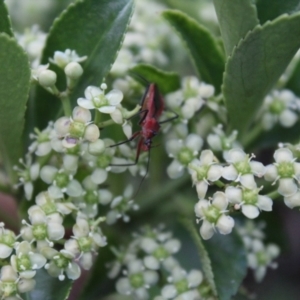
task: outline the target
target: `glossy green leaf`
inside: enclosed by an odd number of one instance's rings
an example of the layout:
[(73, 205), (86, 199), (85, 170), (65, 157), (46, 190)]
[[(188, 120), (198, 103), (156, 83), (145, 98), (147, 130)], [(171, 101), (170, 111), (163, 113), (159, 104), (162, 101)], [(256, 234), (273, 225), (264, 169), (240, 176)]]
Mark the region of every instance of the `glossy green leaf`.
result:
[[(134, 74), (140, 75), (141, 77), (145, 79), (150, 83), (152, 83), (152, 82), (157, 84), (162, 94), (166, 94), (175, 90), (180, 89), (181, 85), (180, 80), (180, 78), (178, 74), (173, 72), (166, 72), (147, 64), (140, 64), (130, 69), (130, 73), (131, 71), (133, 73), (133, 77), (135, 77)], [(138, 80), (138, 76), (135, 78)]]
[(280, 17), (272, 22), (268, 22), (262, 26), (258, 26), (241, 41), (229, 59), (226, 65), (223, 84), (223, 92), (228, 112), (231, 128), (237, 129), (241, 135), (246, 131), (259, 107), (261, 106), (263, 99), (279, 78), (300, 46), (300, 14), (296, 14), (291, 16), (285, 15)]
[(252, 0), (214, 0), (214, 4), (218, 18), (220, 27), (221, 34), (224, 42), (224, 46), (226, 51), (227, 56), (231, 55), (233, 49), (244, 36), (257, 25), (259, 24), (255, 5), (252, 2)]
[(8, 34), (9, 36), (13, 36), (13, 34), (10, 21), (8, 14), (8, 12), (6, 6), (4, 2), (4, 0), (0, 0), (0, 32), (2, 32)]
[[(55, 50), (64, 51), (67, 49), (75, 50), (81, 56), (88, 56), (88, 59), (83, 63), (84, 73), (81, 78), (72, 95), (72, 102), (75, 106), (76, 100), (79, 96), (83, 96), (84, 89), (89, 85), (100, 85), (112, 66), (122, 42), (127, 26), (133, 10), (133, 0), (84, 0), (70, 5), (55, 21), (48, 36), (42, 59), (43, 64), (48, 63), (48, 58), (53, 57)], [(36, 122), (39, 127), (46, 126), (49, 119), (55, 117), (60, 107), (60, 101), (48, 94), (39, 87), (35, 96), (35, 108), (32, 114), (39, 116)], [(59, 89), (64, 89), (65, 76), (63, 72), (58, 72), (58, 85)], [(46, 112), (46, 116), (42, 112)]]
[(218, 294), (219, 300), (230, 300), (237, 292), (247, 272), (247, 265), (246, 254), (243, 243), (237, 232), (234, 229), (231, 234), (225, 236), (220, 234), (216, 234), (210, 239), (206, 241), (203, 241), (204, 246), (209, 256), (216, 286)]
[(73, 281), (66, 279), (63, 281), (61, 281), (57, 278), (50, 277), (50, 276), (45, 269), (40, 269), (34, 278), (36, 282), (35, 289), (30, 292), (26, 293), (24, 298), (27, 300), (39, 300), (43, 299), (52, 300), (67, 300), (72, 286)]
[(286, 13), (291, 14), (296, 12), (300, 10), (300, 1), (298, 0), (257, 0), (256, 3), (258, 15), (259, 19), (262, 24), (269, 20), (275, 19), (276, 18), (281, 15)]
[(175, 29), (179, 34), (186, 45), (197, 71), (202, 79), (206, 82), (212, 84), (218, 93), (220, 90), (224, 68), (224, 57), (221, 49), (215, 37), (204, 27), (191, 18), (177, 10), (168, 10), (163, 12), (163, 16)]
[(30, 83), (30, 70), (27, 55), (15, 40), (2, 33), (0, 36), (0, 115), (0, 150), (2, 159), (8, 173), (12, 181), (13, 181), (15, 174), (12, 169), (13, 165), (17, 163), (18, 159), (22, 154), (22, 134), (24, 127), (24, 118)]

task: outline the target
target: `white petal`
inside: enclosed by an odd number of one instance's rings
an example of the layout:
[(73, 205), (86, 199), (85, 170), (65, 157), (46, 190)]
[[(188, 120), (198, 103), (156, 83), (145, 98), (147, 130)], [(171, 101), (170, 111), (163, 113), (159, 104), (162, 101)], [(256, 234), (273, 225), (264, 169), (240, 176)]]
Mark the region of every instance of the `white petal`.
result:
[(286, 205), (290, 208), (293, 208), (297, 206), (300, 206), (300, 193), (298, 190), (298, 192), (291, 196), (287, 197), (284, 198), (284, 201)]
[(75, 106), (72, 113), (72, 118), (73, 116), (74, 121), (83, 123), (85, 124), (91, 121), (92, 116), (90, 111), (87, 109), (79, 106)]
[(105, 179), (106, 181), (108, 174), (107, 176), (107, 171), (103, 169), (95, 169), (91, 176), (92, 181), (96, 184), (100, 184), (104, 182), (105, 182)]
[(228, 154), (228, 162), (233, 163), (239, 162), (244, 160), (246, 156), (245, 152), (242, 149), (236, 148), (232, 149), (231, 149)]
[(181, 244), (179, 240), (177, 239), (172, 239), (168, 240), (164, 245), (164, 247), (169, 253), (173, 254), (179, 251), (181, 247)]
[(116, 289), (118, 292), (119, 293), (123, 295), (127, 295), (131, 293), (132, 289), (130, 282), (128, 278), (122, 277), (116, 283)]
[(114, 89), (112, 90), (107, 94), (105, 96), (108, 101), (110, 105), (114, 106), (119, 105), (123, 98), (123, 94), (120, 90)]
[(186, 146), (194, 152), (199, 151), (203, 145), (203, 139), (199, 136), (195, 134), (189, 134), (186, 139)]
[(215, 134), (209, 134), (207, 137), (207, 141), (209, 145), (213, 150), (217, 151), (221, 151), (222, 149), (222, 144), (221, 140), (219, 136)]
[(203, 239), (205, 240), (209, 239), (213, 236), (214, 232), (214, 231), (213, 227), (211, 223), (205, 220), (204, 219), (202, 226), (200, 228), (200, 233)]
[(201, 165), (208, 165), (212, 163), (214, 158), (214, 155), (212, 151), (210, 150), (204, 150), (201, 152), (200, 159)]
[(42, 167), (40, 174), (41, 179), (45, 182), (49, 184), (52, 183), (57, 172), (58, 171), (57, 168), (56, 168), (52, 166), (46, 166)]
[(114, 112), (116, 108), (115, 106), (103, 106), (97, 109), (100, 111), (100, 112), (110, 114)]
[(30, 260), (32, 264), (34, 270), (35, 269), (39, 269), (43, 267), (46, 263), (47, 262), (46, 258), (42, 255), (38, 253), (35, 253), (30, 255)]
[(262, 210), (267, 211), (272, 211), (272, 207), (273, 203), (272, 199), (266, 196), (259, 195), (258, 198), (257, 206)]
[(0, 243), (0, 257), (1, 259), (5, 259), (5, 258), (9, 257), (12, 252), (13, 248), (10, 247), (5, 244)]
[(252, 205), (243, 205), (242, 208), (242, 212), (246, 217), (250, 219), (254, 219), (254, 218), (258, 217), (259, 213), (259, 209), (256, 206)]
[(234, 187), (230, 186), (226, 188), (225, 193), (230, 203), (238, 204), (242, 202), (242, 190), (239, 188)]
[(173, 160), (169, 166), (167, 168), (167, 172), (168, 176), (172, 179), (178, 178), (182, 176), (184, 172), (184, 168), (180, 162), (176, 160)]
[(95, 107), (92, 101), (84, 98), (78, 98), (77, 100), (77, 104), (81, 107), (85, 108), (86, 109), (95, 109)]
[(63, 198), (63, 193), (59, 187), (55, 186), (53, 186), (53, 185), (48, 188), (49, 195), (51, 198), (56, 199)]
[(221, 215), (218, 220), (216, 226), (221, 234), (225, 234), (223, 235), (230, 234), (232, 231), (233, 226), (234, 228), (234, 223), (235, 223), (233, 218), (229, 216), (223, 215)]
[(205, 198), (206, 193), (208, 189), (208, 185), (205, 181), (201, 181), (196, 183), (196, 187), (198, 198), (201, 199)]
[(285, 109), (279, 116), (279, 121), (282, 125), (284, 127), (291, 127), (297, 122), (298, 118), (297, 114), (292, 111), (288, 109)]
[(294, 195), (297, 191), (297, 186), (293, 179), (291, 178), (281, 178), (279, 181), (278, 193), (286, 197)]
[(253, 175), (251, 174), (244, 174), (246, 175), (241, 175), (240, 177), (240, 181), (243, 186), (249, 189), (255, 189), (257, 186)]
[(26, 182), (24, 185), (25, 196), (27, 200), (31, 200), (33, 192), (33, 186), (32, 182)]
[(234, 180), (238, 177), (238, 173), (234, 166), (232, 165), (228, 165), (230, 166), (223, 167), (222, 176), (224, 178), (227, 180)]
[(51, 240), (58, 240), (64, 237), (65, 231), (64, 226), (61, 225), (61, 224), (54, 222), (49, 222), (48, 225), (47, 230), (48, 234), (48, 238)]
[(146, 284), (151, 285), (155, 284), (158, 280), (159, 277), (158, 276), (157, 272), (151, 270), (147, 271), (149, 270), (145, 271), (144, 272), (144, 280)]
[(213, 164), (215, 165), (211, 165), (207, 173), (207, 179), (210, 181), (215, 181), (219, 180), (222, 175), (223, 171), (223, 167), (220, 165), (219, 165)]
[(88, 252), (83, 254), (82, 255), (80, 260), (81, 266), (82, 266), (84, 270), (90, 270), (93, 264), (93, 257), (91, 253), (92, 252)]
[(271, 164), (267, 166), (266, 165), (265, 172), (264, 176), (265, 180), (270, 181), (275, 181), (277, 179), (278, 175), (277, 168), (272, 164)]
[(72, 262), (71, 265), (72, 266), (68, 266), (65, 271), (66, 271), (66, 273), (69, 279), (75, 280), (79, 278), (81, 274), (81, 270), (77, 263)]
[(143, 260), (146, 267), (151, 270), (158, 270), (160, 268), (160, 264), (158, 260), (153, 256), (148, 256), (144, 257), (144, 260)]
[(175, 297), (177, 294), (177, 290), (175, 286), (171, 284), (167, 284), (169, 285), (166, 285), (162, 288), (161, 293), (163, 297), (167, 299), (171, 299)]
[(197, 270), (191, 270), (188, 275), (187, 278), (189, 285), (189, 287), (196, 287), (201, 283), (203, 279), (203, 275), (201, 271)]
[(226, 209), (228, 204), (228, 201), (226, 196), (225, 193), (221, 192), (215, 192), (213, 196), (212, 205), (217, 208), (221, 211)]
[(197, 217), (201, 218), (204, 217), (204, 210), (209, 206), (209, 202), (207, 200), (203, 199), (201, 200), (200, 200), (195, 204), (194, 211)]
[(265, 172), (265, 168), (263, 164), (257, 161), (251, 161), (250, 164), (251, 169), (254, 175), (259, 176), (257, 177), (261, 177), (263, 176)]
[(289, 162), (293, 160), (293, 155), (291, 151), (287, 148), (280, 148), (276, 150), (274, 154), (274, 158), (277, 163), (285, 162)]

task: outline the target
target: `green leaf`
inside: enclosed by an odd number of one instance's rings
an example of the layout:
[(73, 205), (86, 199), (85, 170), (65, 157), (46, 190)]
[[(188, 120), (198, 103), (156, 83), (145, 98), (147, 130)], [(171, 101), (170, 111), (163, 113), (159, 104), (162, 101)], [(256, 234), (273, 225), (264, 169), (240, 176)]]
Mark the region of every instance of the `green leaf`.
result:
[[(64, 51), (68, 49), (76, 50), (80, 57), (87, 55), (88, 59), (83, 63), (84, 73), (79, 82), (72, 95), (72, 104), (75, 105), (76, 101), (79, 96), (83, 96), (84, 89), (89, 85), (100, 85), (112, 66), (122, 42), (127, 26), (133, 10), (133, 0), (87, 0), (83, 1), (78, 1), (68, 7), (54, 23), (48, 36), (42, 59), (43, 64), (48, 63), (49, 57), (53, 57), (55, 50)], [(48, 94), (39, 87), (34, 100), (36, 106), (32, 113), (38, 115), (37, 123), (39, 127), (45, 127), (49, 119), (55, 118), (60, 108), (60, 101)], [(63, 72), (58, 72), (58, 78), (57, 80), (59, 89), (64, 89), (65, 76)], [(47, 117), (41, 112), (47, 112)], [(50, 67), (56, 70), (54, 66)]]
[(211, 263), (212, 271), (213, 269), (214, 279), (218, 293), (219, 299), (222, 300), (232, 299), (232, 296), (236, 294), (247, 272), (247, 265), (246, 254), (243, 243), (238, 233), (234, 229), (231, 234), (225, 236), (220, 234), (216, 234), (210, 239), (203, 242), (205, 248), (208, 253)]
[(177, 10), (168, 10), (163, 12), (163, 16), (177, 31), (186, 45), (196, 68), (203, 81), (212, 84), (219, 93), (222, 81), (222, 76), (224, 69), (224, 57), (221, 49), (215, 37), (204, 27), (191, 18)]
[(258, 15), (259, 18), (261, 23), (265, 23), (266, 21), (274, 19), (281, 15), (286, 13), (290, 14), (295, 13), (300, 10), (300, 1), (298, 0), (257, 0), (256, 3)]
[(36, 282), (35, 288), (31, 292), (27, 293), (25, 299), (28, 300), (39, 300), (43, 299), (52, 300), (67, 300), (72, 286), (73, 281), (66, 279), (63, 281), (59, 281), (58, 278), (54, 278), (49, 275), (45, 269), (40, 269), (34, 278)]
[(30, 70), (27, 55), (15, 40), (2, 33), (0, 36), (0, 106), (0, 149), (2, 160), (10, 177), (11, 181), (14, 181), (15, 173), (12, 169), (22, 154), (22, 134), (24, 126), (24, 118), (30, 83)]
[[(130, 69), (130, 72), (136, 73), (136, 74), (141, 76), (151, 83), (152, 82), (157, 84), (160, 90), (163, 94), (166, 94), (174, 91), (180, 89), (181, 85), (180, 80), (180, 78), (178, 74), (173, 72), (166, 72), (147, 64), (139, 64)], [(137, 79), (138, 81), (138, 76)]]
[(223, 84), (223, 92), (228, 112), (231, 128), (237, 129), (241, 135), (245, 132), (253, 119), (255, 114), (260, 107), (265, 96), (274, 85), (281, 75), (300, 46), (300, 14), (296, 14), (291, 16), (285, 15), (280, 17), (272, 22), (268, 22), (262, 26), (258, 26), (244, 38), (234, 50), (226, 65)]
[(8, 14), (8, 12), (6, 6), (4, 2), (4, 0), (0, 0), (0, 32), (5, 33), (12, 37), (13, 37), (13, 34), (10, 21)]
[(224, 42), (224, 46), (226, 51), (227, 56), (231, 55), (233, 49), (244, 36), (257, 25), (259, 24), (255, 5), (252, 2), (252, 0), (214, 0), (214, 3), (219, 22), (221, 34)]
[(189, 232), (193, 239), (193, 240), (197, 247), (200, 259), (202, 266), (202, 270), (206, 279), (210, 286), (214, 295), (217, 296), (218, 294), (216, 285), (212, 268), (211, 260), (207, 251), (200, 236), (193, 223), (188, 219), (183, 219), (182, 222), (185, 227)]

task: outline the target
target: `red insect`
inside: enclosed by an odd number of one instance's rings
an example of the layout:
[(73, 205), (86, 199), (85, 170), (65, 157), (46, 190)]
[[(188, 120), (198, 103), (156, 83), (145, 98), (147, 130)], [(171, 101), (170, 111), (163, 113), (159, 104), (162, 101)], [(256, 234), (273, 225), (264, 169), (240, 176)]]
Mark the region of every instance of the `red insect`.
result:
[[(141, 118), (138, 124), (142, 127), (140, 131), (135, 132), (128, 140), (118, 143), (114, 145), (110, 146), (111, 147), (123, 144), (131, 141), (140, 135), (140, 138), (137, 146), (137, 150), (135, 162), (130, 164), (122, 164), (122, 166), (128, 166), (135, 165), (138, 161), (141, 151), (149, 151), (148, 157), (148, 161), (147, 172), (150, 158), (150, 151), (152, 144), (152, 140), (158, 133), (160, 129), (160, 124), (170, 121), (178, 117), (178, 115), (166, 120), (159, 122), (159, 118), (164, 110), (164, 101), (162, 96), (159, 91), (157, 86), (155, 83), (151, 83), (146, 90), (142, 99), (142, 106), (139, 112)], [(113, 164), (110, 165), (114, 166)]]

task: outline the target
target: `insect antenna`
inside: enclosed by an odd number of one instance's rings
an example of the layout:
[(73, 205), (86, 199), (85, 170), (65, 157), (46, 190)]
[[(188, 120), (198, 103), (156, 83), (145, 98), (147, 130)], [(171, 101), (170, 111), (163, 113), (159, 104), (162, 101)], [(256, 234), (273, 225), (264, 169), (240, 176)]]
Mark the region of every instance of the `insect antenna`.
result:
[(130, 71), (128, 72), (131, 77), (142, 84), (142, 85), (147, 86), (151, 85), (150, 84), (150, 83), (147, 79), (136, 72), (132, 71)]

